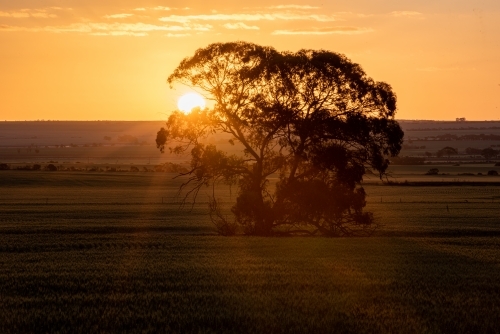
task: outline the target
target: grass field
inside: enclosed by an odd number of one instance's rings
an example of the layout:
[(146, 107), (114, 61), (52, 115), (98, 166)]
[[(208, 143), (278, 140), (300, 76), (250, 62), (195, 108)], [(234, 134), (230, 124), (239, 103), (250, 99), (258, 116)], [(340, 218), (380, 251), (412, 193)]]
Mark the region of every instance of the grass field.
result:
[[(384, 186), (367, 183), (368, 207), (382, 226), (372, 238), (333, 239), (313, 237), (261, 238), (240, 236), (227, 238), (216, 236), (207, 216), (206, 194), (201, 193), (197, 205), (180, 209), (175, 194), (180, 181), (165, 173), (93, 173), (1, 171), (0, 176), (0, 333), (34, 332), (196, 332), (301, 333), (305, 332), (382, 333), (499, 333), (500, 294), (500, 187), (494, 185), (435, 187)], [(235, 195), (222, 188), (217, 195), (229, 207)]]

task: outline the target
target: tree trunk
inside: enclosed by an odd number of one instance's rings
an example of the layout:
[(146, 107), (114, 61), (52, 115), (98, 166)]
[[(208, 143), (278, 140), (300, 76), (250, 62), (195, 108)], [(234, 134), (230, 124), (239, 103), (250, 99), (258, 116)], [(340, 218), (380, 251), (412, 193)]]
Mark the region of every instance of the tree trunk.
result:
[(272, 219), (270, 213), (270, 208), (268, 208), (264, 202), (262, 184), (261, 180), (262, 170), (262, 166), (258, 163), (257, 163), (254, 170), (254, 176), (252, 184), (252, 190), (255, 194), (255, 203), (253, 203), (253, 207), (255, 218), (255, 229), (254, 234), (260, 236), (268, 236), (271, 234), (272, 226)]

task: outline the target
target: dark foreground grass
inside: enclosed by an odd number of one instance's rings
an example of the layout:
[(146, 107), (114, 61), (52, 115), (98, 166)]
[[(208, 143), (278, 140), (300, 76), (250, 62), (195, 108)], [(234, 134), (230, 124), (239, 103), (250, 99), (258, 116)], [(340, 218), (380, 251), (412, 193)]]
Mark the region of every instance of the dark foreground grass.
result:
[[(10, 172), (0, 182), (0, 333), (48, 332), (75, 333), (105, 332), (258, 333), (500, 333), (500, 252), (499, 189), (495, 187), (434, 188), (430, 187), (367, 187), (370, 208), (383, 226), (376, 237), (351, 239), (219, 237), (214, 235), (203, 202), (196, 205), (192, 211), (179, 209), (172, 194), (178, 184), (163, 175), (33, 174)], [(222, 194), (228, 202), (232, 198), (227, 192)]]
[(159, 233), (133, 235), (83, 236), (77, 240), (68, 235), (50, 236), (26, 247), (0, 247), (0, 332), (5, 333), (32, 332), (203, 332), (294, 333), (317, 332), (368, 333), (494, 333), (499, 331), (500, 299), (500, 241), (496, 238), (393, 238), (347, 239), (304, 238), (261, 238), (201, 236), (172, 236)]

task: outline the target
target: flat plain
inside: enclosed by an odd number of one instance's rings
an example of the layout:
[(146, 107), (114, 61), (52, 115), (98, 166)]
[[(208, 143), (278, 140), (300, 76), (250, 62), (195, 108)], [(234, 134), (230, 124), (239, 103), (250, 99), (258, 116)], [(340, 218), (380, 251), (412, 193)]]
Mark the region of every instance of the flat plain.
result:
[[(207, 215), (207, 204), (202, 190), (195, 206), (180, 207), (176, 191), (181, 181), (166, 173), (114, 173), (19, 171), (0, 171), (0, 330), (4, 333), (31, 332), (253, 332), (288, 333), (321, 332), (374, 333), (400, 332), (411, 333), (498, 333), (498, 316), (500, 312), (500, 188), (494, 185), (434, 187), (392, 186), (370, 183), (364, 185), (369, 195), (367, 209), (373, 211), (381, 227), (373, 237), (336, 239), (317, 237), (260, 238), (243, 236), (223, 237), (216, 235)], [(229, 208), (235, 194), (221, 186), (218, 195)]]
[[(187, 159), (159, 154), (154, 144), (154, 135), (163, 122), (0, 122), (0, 163), (7, 163), (11, 170), (0, 170), (0, 333), (42, 332), (101, 333), (112, 332), (235, 333), (500, 333), (500, 177), (486, 175), (491, 170), (500, 171), (500, 167), (483, 158), (463, 155), (443, 158), (431, 157), (428, 165), (392, 165), (385, 183), (373, 175), (367, 175), (364, 185), (367, 195), (367, 210), (373, 212), (379, 227), (371, 238), (282, 237), (262, 238), (239, 235), (232, 237), (217, 236), (208, 216), (207, 198), (212, 188), (202, 189), (194, 205), (180, 205), (182, 198), (177, 192), (183, 178), (174, 178), (175, 173), (155, 172), (155, 166), (167, 163), (184, 164)], [(498, 141), (440, 140), (438, 135), (499, 134), (498, 122), (402, 122), (407, 135), (402, 155), (417, 156), (449, 146), (464, 150), (468, 148), (498, 147)], [(236, 195), (236, 189), (219, 185), (215, 193), (228, 213)], [(211, 138), (213, 144), (230, 146), (224, 138)], [(17, 170), (38, 163), (42, 170)], [(440, 169), (438, 175), (425, 175), (430, 168)], [(43, 170), (49, 164), (56, 165), (57, 171)]]

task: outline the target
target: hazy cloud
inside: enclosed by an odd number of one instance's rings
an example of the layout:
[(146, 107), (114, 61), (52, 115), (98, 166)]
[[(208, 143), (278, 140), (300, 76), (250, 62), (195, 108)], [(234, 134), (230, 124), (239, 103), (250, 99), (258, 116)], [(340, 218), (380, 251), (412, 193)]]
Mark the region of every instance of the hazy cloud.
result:
[(175, 37), (173, 38), (186, 37), (192, 35), (188, 33), (169, 33), (164, 36), (169, 37)]
[(389, 14), (395, 17), (421, 17), (422, 15), (422, 13), (414, 11), (394, 11)]
[(65, 11), (69, 11), (73, 10), (73, 8), (65, 7), (67, 8), (59, 7), (49, 7), (50, 9), (55, 10)]
[(31, 16), (27, 13), (23, 12), (6, 12), (0, 11), (0, 17), (4, 17), (19, 18), (27, 18)]
[(234, 30), (238, 29), (251, 30), (257, 30), (261, 29), (257, 26), (250, 26), (242, 22), (237, 22), (239, 23), (227, 23), (223, 25), (226, 29)]
[(171, 9), (170, 7), (158, 6), (152, 8), (153, 10), (164, 11), (170, 11)]
[(104, 18), (109, 19), (114, 19), (127, 18), (133, 16), (134, 16), (134, 14), (122, 13), (123, 14), (119, 14), (107, 15), (103, 16)]
[(245, 13), (237, 14), (220, 14), (187, 15), (172, 15), (160, 18), (160, 21), (167, 22), (180, 22), (203, 21), (272, 21), (281, 20), (285, 21), (302, 20), (306, 20), (322, 22), (330, 22), (335, 21), (335, 17), (327, 15), (300, 14), (294, 13), (263, 13), (243, 14)]
[(271, 6), (265, 8), (274, 9), (298, 9), (305, 10), (317, 9), (321, 8), (316, 6), (302, 5), (298, 5), (291, 4), (287, 5), (283, 5)]
[(3, 25), (0, 26), (0, 29), (4, 31), (22, 31), (41, 32), (64, 33), (82, 33), (99, 36), (135, 36), (139, 37), (146, 36), (151, 32), (156, 32), (160, 31), (181, 32), (190, 31), (203, 32), (210, 31), (213, 27), (208, 24), (162, 25), (157, 25), (142, 23), (75, 23), (64, 26), (53, 26), (29, 28)]
[(146, 33), (141, 33), (125, 31), (114, 31), (110, 32), (101, 32), (91, 33), (91, 35), (96, 36), (128, 36), (141, 37), (148, 36), (148, 34)]
[(369, 28), (353, 27), (331, 27), (327, 28), (305, 29), (283, 30), (277, 30), (273, 31), (272, 35), (327, 35), (336, 34), (353, 35), (366, 33), (373, 32), (373, 29)]
[(133, 10), (138, 11), (145, 11), (149, 10), (158, 11), (162, 11), (181, 10), (188, 10), (191, 8), (187, 7), (180, 8), (176, 7), (157, 6), (155, 7), (142, 7), (136, 8)]
[(55, 18), (58, 16), (57, 15), (50, 13), (49, 13), (47, 9), (20, 9), (22, 10), (6, 12), (4, 11), (0, 11), (0, 17), (21, 18), (31, 18), (29, 17), (38, 18)]

